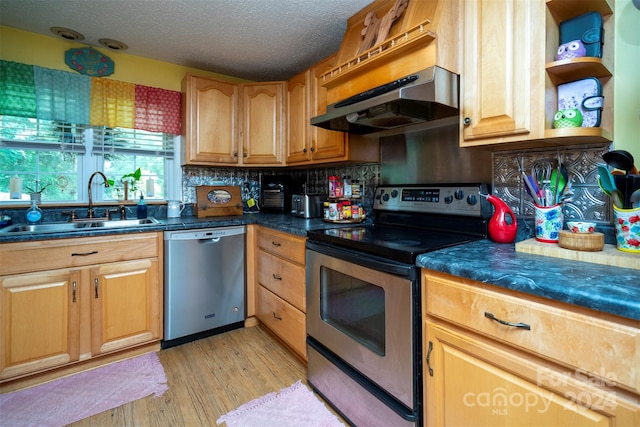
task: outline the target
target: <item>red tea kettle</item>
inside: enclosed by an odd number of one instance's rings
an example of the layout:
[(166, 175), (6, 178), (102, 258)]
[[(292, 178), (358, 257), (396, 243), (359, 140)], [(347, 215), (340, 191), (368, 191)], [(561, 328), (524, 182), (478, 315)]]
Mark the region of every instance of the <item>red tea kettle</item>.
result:
[(500, 243), (511, 243), (515, 240), (517, 231), (517, 222), (514, 214), (507, 204), (499, 198), (490, 194), (488, 195), (480, 194), (484, 197), (493, 205), (495, 209), (494, 213), (490, 219), (488, 225), (488, 233), (491, 240)]

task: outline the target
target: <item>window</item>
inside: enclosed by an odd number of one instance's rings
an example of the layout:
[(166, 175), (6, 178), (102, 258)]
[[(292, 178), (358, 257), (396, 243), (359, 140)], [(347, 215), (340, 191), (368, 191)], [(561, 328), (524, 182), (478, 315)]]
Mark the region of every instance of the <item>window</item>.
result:
[(175, 135), (129, 129), (83, 126), (37, 119), (8, 116), (0, 116), (0, 203), (12, 202), (10, 185), (11, 177), (22, 178), (22, 189), (21, 200), (29, 200), (29, 192), (46, 187), (42, 195), (43, 202), (82, 202), (88, 200), (87, 187), (89, 176), (96, 170), (102, 171), (110, 179), (114, 180), (117, 185), (105, 190), (99, 180), (95, 180), (93, 200), (119, 200), (123, 197), (121, 177), (141, 168), (142, 176), (134, 194), (130, 194), (129, 199), (138, 198), (141, 192), (148, 199), (168, 199), (180, 187), (172, 181), (180, 178), (173, 168)]

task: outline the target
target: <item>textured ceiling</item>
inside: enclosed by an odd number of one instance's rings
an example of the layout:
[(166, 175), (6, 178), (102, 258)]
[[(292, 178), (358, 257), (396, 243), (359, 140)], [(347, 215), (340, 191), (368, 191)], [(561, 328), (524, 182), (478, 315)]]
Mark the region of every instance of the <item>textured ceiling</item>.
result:
[(103, 38), (114, 39), (129, 45), (125, 53), (256, 81), (285, 80), (338, 50), (344, 34), (347, 19), (372, 2), (372, 0), (0, 0), (0, 25), (56, 37), (50, 32), (50, 27), (63, 27), (75, 30), (85, 36), (84, 43), (102, 48), (97, 41)]

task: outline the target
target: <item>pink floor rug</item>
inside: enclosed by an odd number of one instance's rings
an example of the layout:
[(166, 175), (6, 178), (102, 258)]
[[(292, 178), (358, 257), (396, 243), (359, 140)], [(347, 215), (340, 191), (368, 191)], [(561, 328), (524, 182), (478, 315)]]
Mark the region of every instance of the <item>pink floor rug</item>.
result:
[(161, 395), (168, 389), (165, 373), (156, 353), (148, 354), (63, 378), (30, 388), (0, 395), (0, 425), (16, 427), (27, 426), (63, 426), (96, 414), (153, 394), (157, 397)]
[(238, 408), (224, 415), (217, 420), (217, 425), (226, 422), (227, 427), (324, 427), (345, 426), (342, 422), (326, 408), (325, 404), (307, 387), (299, 379), (295, 384), (276, 393), (271, 393), (242, 405)]

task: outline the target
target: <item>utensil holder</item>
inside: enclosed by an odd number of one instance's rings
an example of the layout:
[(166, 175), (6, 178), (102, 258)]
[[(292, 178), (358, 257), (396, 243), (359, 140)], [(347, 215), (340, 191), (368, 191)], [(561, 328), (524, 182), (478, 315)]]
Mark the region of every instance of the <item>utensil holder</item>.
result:
[(622, 209), (614, 206), (614, 223), (616, 234), (617, 249), (625, 252), (640, 253), (640, 208), (626, 209)]
[(557, 204), (552, 206), (540, 206), (534, 205), (535, 215), (535, 232), (536, 240), (547, 243), (557, 243), (559, 238), (559, 233), (563, 226), (564, 219), (563, 214), (563, 204)]

